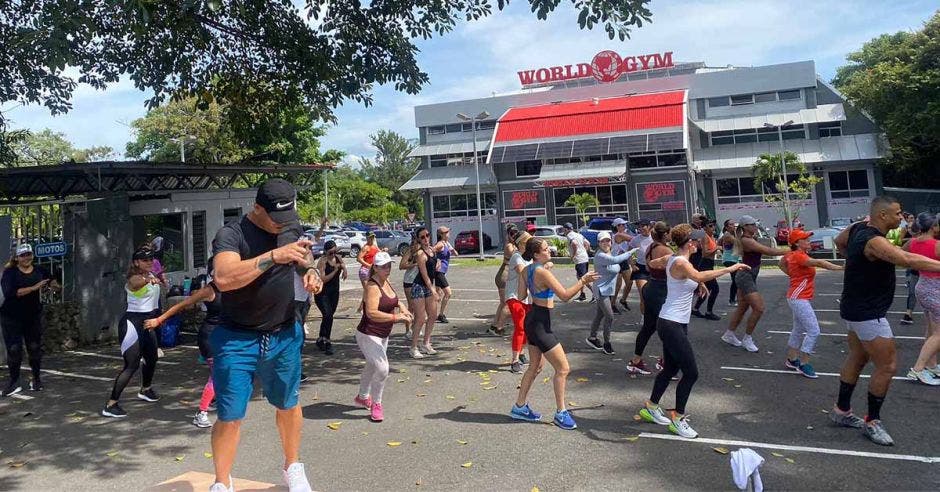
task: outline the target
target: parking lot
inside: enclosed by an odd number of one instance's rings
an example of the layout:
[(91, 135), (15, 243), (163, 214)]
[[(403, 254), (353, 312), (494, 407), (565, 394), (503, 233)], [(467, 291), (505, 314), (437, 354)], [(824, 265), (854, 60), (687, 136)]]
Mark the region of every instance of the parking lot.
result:
[[(898, 373), (881, 414), (897, 445), (889, 449), (872, 444), (858, 431), (830, 426), (827, 413), (838, 391), (838, 371), (846, 350), (844, 330), (837, 313), (842, 273), (820, 271), (814, 304), (823, 331), (814, 361), (820, 379), (808, 380), (782, 367), (791, 314), (783, 297), (787, 279), (770, 267), (760, 274), (768, 309), (755, 337), (761, 351), (753, 355), (718, 340), (727, 322), (693, 319), (689, 329), (701, 373), (687, 409), (700, 439), (680, 440), (660, 426), (635, 421), (635, 414), (651, 391), (653, 376), (628, 376), (624, 361), (631, 355), (639, 317), (636, 293), (631, 295), (631, 309), (615, 318), (612, 357), (589, 348), (584, 342), (595, 307), (589, 303), (557, 303), (552, 325), (569, 354), (571, 369), (567, 400), (579, 427), (573, 431), (510, 420), (508, 414), (520, 376), (509, 372), (509, 339), (484, 334), (498, 301), (493, 281), (497, 267), (466, 262), (454, 266), (449, 276), (455, 292), (447, 313), (451, 323), (435, 327), (434, 342), (440, 354), (420, 360), (410, 359), (400, 326), (388, 344), (392, 370), (385, 393), (385, 423), (373, 424), (352, 403), (363, 362), (353, 339), (360, 288), (353, 274), (345, 283), (334, 338), (335, 356), (323, 356), (309, 340), (304, 363), (312, 379), (301, 387), (305, 425), (301, 456), (315, 490), (633, 490), (733, 489), (728, 456), (719, 451), (750, 447), (766, 458), (761, 471), (765, 487), (774, 490), (937, 490), (940, 486), (940, 428), (936, 425), (940, 391), (902, 379), (920, 349), (924, 320), (919, 314), (913, 327), (898, 324), (907, 292), (899, 269), (897, 295), (890, 317), (898, 343)], [(116, 345), (51, 355), (44, 362), (46, 391), (0, 401), (0, 490), (141, 490), (189, 472), (212, 472), (209, 431), (189, 425), (208, 371), (197, 363), (194, 339), (188, 336), (159, 363), (154, 385), (163, 398), (154, 405), (131, 399), (134, 391), (124, 392), (128, 418), (116, 422), (97, 416), (121, 363)], [(244, 426), (234, 476), (263, 483), (280, 484), (281, 454), (272, 411), (257, 391)], [(548, 421), (554, 408), (548, 366), (533, 387), (530, 403)], [(715, 311), (724, 318), (728, 311), (726, 278)], [(857, 411), (864, 414), (866, 381), (854, 392)], [(566, 284), (575, 280), (572, 266), (558, 265), (558, 274)], [(661, 344), (655, 336), (647, 350), (649, 358), (660, 354)], [(314, 307), (309, 323), (315, 335), (319, 319)], [(662, 400), (666, 407), (673, 405), (673, 386)], [(400, 271), (394, 270), (394, 285), (400, 285)]]

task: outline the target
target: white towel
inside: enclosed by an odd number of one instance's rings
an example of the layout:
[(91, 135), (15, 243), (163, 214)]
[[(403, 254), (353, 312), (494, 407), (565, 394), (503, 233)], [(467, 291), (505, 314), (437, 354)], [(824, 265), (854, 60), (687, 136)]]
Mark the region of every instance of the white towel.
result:
[(747, 490), (750, 478), (754, 492), (762, 492), (763, 487), (759, 472), (759, 467), (764, 463), (764, 458), (751, 449), (747, 448), (742, 448), (731, 453), (730, 463), (733, 476), (733, 481), (739, 490)]

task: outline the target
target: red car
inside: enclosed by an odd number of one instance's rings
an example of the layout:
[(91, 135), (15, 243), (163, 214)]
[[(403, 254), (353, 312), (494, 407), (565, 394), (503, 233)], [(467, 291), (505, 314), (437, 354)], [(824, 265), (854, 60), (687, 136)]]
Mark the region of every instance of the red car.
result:
[[(454, 246), (458, 254), (477, 253), (480, 251), (479, 242), (479, 231), (475, 230), (460, 232), (455, 239)], [(492, 248), (492, 240), (485, 232), (483, 235), (483, 242), (484, 250)]]
[[(788, 244), (788, 240), (790, 228), (788, 226), (785, 220), (779, 220), (776, 225), (776, 233), (775, 238), (778, 244), (783, 245)], [(793, 224), (795, 228), (800, 229), (804, 227), (802, 223), (798, 220), (794, 220)]]

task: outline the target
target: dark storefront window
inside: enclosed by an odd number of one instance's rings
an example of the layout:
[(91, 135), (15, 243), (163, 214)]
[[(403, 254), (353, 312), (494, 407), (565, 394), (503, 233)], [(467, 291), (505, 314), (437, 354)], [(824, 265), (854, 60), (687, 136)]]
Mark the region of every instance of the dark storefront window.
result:
[(854, 170), (852, 171), (832, 171), (828, 173), (830, 195), (831, 199), (868, 197), (870, 194), (867, 170)]
[(688, 210), (686, 202), (686, 187), (684, 181), (665, 181), (661, 182), (636, 183), (636, 189), (638, 206), (640, 217), (656, 220), (662, 220), (669, 224), (674, 225), (688, 221)]
[(522, 161), (516, 162), (516, 177), (526, 177), (539, 176), (542, 165), (542, 160), (526, 160)]
[[(462, 194), (458, 194), (437, 196), (432, 196), (432, 214), (434, 218), (477, 216), (476, 193)], [(483, 214), (487, 215), (489, 209), (491, 211), (496, 209), (496, 194), (492, 192), (481, 193), (483, 200)]]
[[(564, 205), (566, 200), (573, 194), (588, 193), (598, 198), (600, 206), (587, 212), (588, 217), (605, 216), (616, 216), (628, 218), (629, 216), (626, 187), (624, 184), (613, 184), (611, 185), (585, 186), (574, 188), (554, 188), (553, 193), (555, 204), (556, 223), (561, 224), (567, 222), (576, 223), (576, 211), (574, 207), (568, 207)], [(583, 223), (579, 217), (577, 223)]]

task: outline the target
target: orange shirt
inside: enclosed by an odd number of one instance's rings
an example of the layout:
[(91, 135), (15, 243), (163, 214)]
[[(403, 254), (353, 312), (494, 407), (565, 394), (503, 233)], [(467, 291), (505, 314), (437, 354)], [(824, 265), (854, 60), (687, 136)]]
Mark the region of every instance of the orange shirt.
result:
[(811, 300), (814, 296), (814, 281), (816, 273), (816, 268), (807, 264), (810, 258), (805, 252), (798, 250), (787, 253), (784, 258), (786, 262), (790, 280), (790, 285), (787, 294), (787, 299), (800, 299)]

